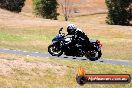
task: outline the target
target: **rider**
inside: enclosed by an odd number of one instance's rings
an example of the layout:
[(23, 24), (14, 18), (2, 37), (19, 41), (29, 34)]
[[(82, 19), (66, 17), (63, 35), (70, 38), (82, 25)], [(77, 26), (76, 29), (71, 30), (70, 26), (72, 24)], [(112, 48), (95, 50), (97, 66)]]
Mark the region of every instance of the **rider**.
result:
[(89, 43), (89, 38), (87, 36), (82, 30), (78, 28), (73, 24), (69, 24), (67, 27), (68, 36), (69, 35), (74, 35), (75, 42), (73, 43), (78, 44), (82, 44), (80, 45), (85, 46), (89, 44), (90, 42)]

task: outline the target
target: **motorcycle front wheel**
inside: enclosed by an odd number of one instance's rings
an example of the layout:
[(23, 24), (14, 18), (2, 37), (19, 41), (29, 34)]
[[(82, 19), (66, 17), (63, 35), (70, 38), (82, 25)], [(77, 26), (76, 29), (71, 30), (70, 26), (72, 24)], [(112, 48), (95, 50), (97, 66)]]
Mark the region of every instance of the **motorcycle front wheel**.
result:
[(53, 56), (58, 56), (58, 57), (62, 55), (63, 54), (62, 50), (61, 50), (54, 45), (52, 44), (48, 46), (48, 52)]
[(101, 50), (99, 51), (92, 51), (85, 54), (85, 57), (91, 61), (95, 61), (99, 59), (100, 59), (100, 58), (102, 54)]

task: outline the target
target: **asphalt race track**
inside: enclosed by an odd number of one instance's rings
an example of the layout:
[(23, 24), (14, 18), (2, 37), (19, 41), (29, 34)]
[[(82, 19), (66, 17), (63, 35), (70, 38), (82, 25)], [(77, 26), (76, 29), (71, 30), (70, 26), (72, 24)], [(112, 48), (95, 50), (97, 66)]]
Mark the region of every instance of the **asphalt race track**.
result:
[[(31, 52), (19, 50), (15, 50), (5, 49), (0, 49), (0, 53), (6, 53), (17, 54), (31, 56), (39, 57), (48, 58), (57, 58), (69, 60), (73, 59), (75, 60), (79, 60), (90, 61), (84, 57), (76, 57), (66, 56), (62, 55), (61, 57), (54, 57), (49, 54), (42, 53), (38, 52)], [(97, 62), (103, 63), (116, 64), (121, 65), (132, 66), (132, 61), (124, 60), (119, 60), (105, 59), (107, 58), (103, 59), (102, 58), (96, 61)]]

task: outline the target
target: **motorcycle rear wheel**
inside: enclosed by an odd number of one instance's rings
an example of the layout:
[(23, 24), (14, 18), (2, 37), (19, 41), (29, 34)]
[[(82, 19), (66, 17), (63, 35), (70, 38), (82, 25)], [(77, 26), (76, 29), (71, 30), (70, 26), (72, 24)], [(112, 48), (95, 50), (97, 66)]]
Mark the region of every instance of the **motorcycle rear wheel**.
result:
[[(100, 58), (102, 54), (101, 50), (99, 51), (98, 51), (95, 53), (89, 53), (85, 54), (85, 57), (91, 61), (95, 61), (99, 59), (100, 59)], [(96, 54), (97, 54), (97, 55), (96, 56)]]
[(53, 45), (49, 45), (48, 48), (48, 52), (53, 56), (58, 56), (58, 57), (62, 55), (63, 53), (63, 51), (58, 49), (55, 45), (51, 44)]

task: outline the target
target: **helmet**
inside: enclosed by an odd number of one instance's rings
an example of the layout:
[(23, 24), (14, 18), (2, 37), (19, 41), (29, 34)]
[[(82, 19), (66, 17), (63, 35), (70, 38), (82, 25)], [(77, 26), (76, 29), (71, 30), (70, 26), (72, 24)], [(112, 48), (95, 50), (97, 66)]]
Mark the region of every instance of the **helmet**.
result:
[(76, 31), (77, 27), (73, 24), (69, 24), (67, 27), (67, 31), (68, 33), (72, 33), (72, 32)]

